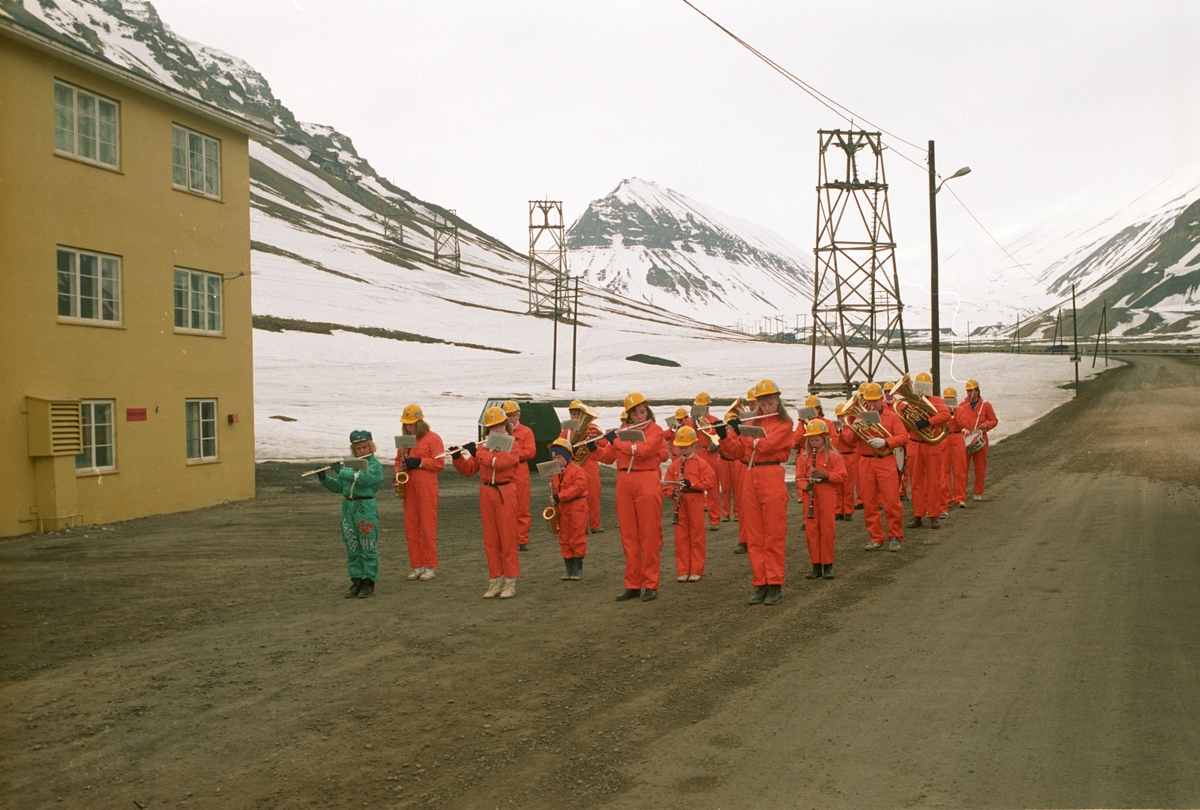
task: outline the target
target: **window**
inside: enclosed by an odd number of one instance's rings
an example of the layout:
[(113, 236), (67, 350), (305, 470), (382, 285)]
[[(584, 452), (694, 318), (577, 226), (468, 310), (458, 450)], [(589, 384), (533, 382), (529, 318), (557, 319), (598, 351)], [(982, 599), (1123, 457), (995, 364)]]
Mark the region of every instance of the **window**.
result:
[(215, 139), (173, 124), (172, 132), (173, 185), (214, 198), (220, 198), (220, 143)]
[(192, 330), (221, 333), (222, 328), (222, 276), (198, 271), (176, 268), (174, 272), (174, 322), (176, 329)]
[(118, 164), (119, 143), (118, 104), (114, 101), (62, 82), (55, 81), (55, 151), (116, 168)]
[(186, 444), (188, 461), (209, 461), (217, 459), (216, 415), (216, 399), (186, 400)]
[(85, 401), (81, 403), (82, 420), (83, 452), (75, 456), (75, 466), (77, 473), (87, 473), (115, 469), (113, 412), (114, 406), (112, 401)]
[(120, 324), (121, 320), (120, 285), (120, 261), (118, 257), (58, 247), (57, 262), (58, 315), (60, 319), (89, 320)]

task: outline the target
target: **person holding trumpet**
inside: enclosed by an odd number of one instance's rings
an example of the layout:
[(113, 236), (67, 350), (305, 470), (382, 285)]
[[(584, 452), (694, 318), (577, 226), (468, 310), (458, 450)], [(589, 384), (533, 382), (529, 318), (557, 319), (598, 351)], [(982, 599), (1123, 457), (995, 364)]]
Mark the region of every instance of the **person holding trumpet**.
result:
[(583, 468), (573, 462), (574, 451), (568, 439), (559, 437), (550, 446), (551, 458), (558, 464), (560, 472), (551, 479), (550, 490), (552, 506), (557, 512), (559, 545), (566, 570), (561, 580), (577, 581), (583, 579), (583, 559), (587, 556), (588, 506), (588, 480)]
[[(489, 577), (489, 586), (482, 597), (489, 599), (496, 597), (507, 599), (516, 595), (516, 583), (520, 570), (517, 547), (517, 524), (518, 506), (514, 483), (520, 461), (516, 443), (507, 453), (492, 449), (484, 444), (470, 442), (460, 447), (452, 447), (448, 453), (456, 470), (466, 477), (481, 476), (480, 508), (483, 531), (483, 539)], [(497, 407), (490, 407), (484, 413), (484, 424), (488, 434), (507, 435), (507, 420), (504, 411)]]
[(625, 601), (639, 598), (645, 602), (656, 600), (660, 578), (660, 551), (662, 544), (662, 509), (663, 497), (659, 475), (661, 463), (667, 459), (668, 452), (663, 429), (657, 424), (647, 399), (637, 391), (625, 396), (624, 404), (629, 424), (623, 429), (642, 431), (643, 439), (639, 441), (628, 441), (618, 438), (618, 431), (612, 430), (605, 435), (608, 447), (589, 446), (600, 462), (617, 464), (616, 507), (618, 527), (626, 563), (624, 577), (625, 591), (615, 599)]
[(316, 472), (318, 479), (329, 491), (342, 496), (341, 534), (346, 552), (346, 566), (352, 585), (345, 593), (345, 598), (370, 597), (378, 580), (379, 557), (378, 552), (378, 509), (375, 495), (384, 478), (381, 464), (375, 456), (376, 446), (369, 431), (356, 429), (350, 435), (350, 449), (353, 457), (367, 460), (366, 471), (349, 469), (336, 462), (329, 466), (328, 473), (323, 469)]
[[(731, 471), (733, 498), (733, 512), (734, 520), (739, 522), (737, 543), (734, 550), (735, 555), (747, 553), (746, 528), (742, 521), (743, 487), (749, 452), (747, 448), (743, 454), (743, 447), (731, 445), (719, 446), (719, 456)], [(725, 426), (733, 420), (755, 415), (756, 402), (755, 388), (751, 387), (746, 396), (744, 406), (736, 400), (725, 416)], [(715, 426), (714, 430), (718, 435), (718, 440), (725, 438)]]
[(813, 569), (805, 576), (809, 579), (834, 579), (833, 564), (836, 530), (834, 524), (842, 497), (842, 489), (847, 477), (846, 465), (842, 457), (833, 449), (827, 420), (816, 418), (806, 422), (804, 431), (805, 441), (796, 459), (795, 480), (804, 515), (804, 532)]
[[(692, 425), (696, 431), (698, 452), (712, 470), (716, 477), (713, 484), (708, 490), (706, 508), (708, 516), (708, 531), (719, 531), (721, 521), (728, 520), (731, 473), (727, 471), (723, 472), (723, 467), (719, 454), (719, 440), (711, 426), (716, 420), (709, 416), (709, 409), (712, 403), (711, 395), (702, 391), (695, 398), (691, 409)], [(724, 494), (724, 504), (722, 507), (722, 490)]]
[(697, 582), (703, 577), (706, 560), (706, 530), (704, 516), (707, 491), (716, 486), (716, 474), (699, 450), (696, 431), (690, 425), (676, 428), (673, 443), (678, 453), (670, 463), (664, 476), (663, 495), (674, 500), (673, 515), (675, 555), (677, 566), (678, 582)]
[(401, 414), (402, 434), (416, 437), (416, 447), (398, 449), (394, 466), (397, 496), (403, 499), (404, 525), (411, 572), (406, 579), (425, 581), (435, 578), (438, 565), (437, 541), (439, 488), (438, 475), (445, 467), (445, 457), (443, 441), (437, 433), (432, 432), (419, 405), (410, 403)]
[(856, 505), (861, 508), (860, 494), (858, 492), (858, 455), (849, 444), (844, 434), (850, 432), (844, 414), (847, 403), (839, 403), (835, 410), (836, 420), (832, 438), (833, 449), (841, 456), (845, 466), (847, 475), (841, 491), (835, 515), (835, 520), (851, 521)]

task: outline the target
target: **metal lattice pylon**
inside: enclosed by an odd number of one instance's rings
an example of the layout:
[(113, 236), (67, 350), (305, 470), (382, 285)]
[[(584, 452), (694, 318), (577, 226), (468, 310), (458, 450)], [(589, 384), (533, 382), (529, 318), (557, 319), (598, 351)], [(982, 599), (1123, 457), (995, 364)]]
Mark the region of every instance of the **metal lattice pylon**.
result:
[(461, 272), (461, 254), (456, 211), (452, 209), (448, 211), (449, 216), (441, 216), (436, 213), (433, 214), (433, 232), (434, 240), (433, 263), (435, 268), (449, 270), (456, 273)]
[[(880, 133), (860, 131), (820, 131), (817, 226), (815, 256), (810, 393), (841, 392), (849, 396), (861, 382), (877, 380), (883, 375), (898, 377), (908, 370), (898, 281)], [(837, 380), (819, 380), (829, 369), (837, 370)], [(818, 362), (818, 346), (829, 353)]]
[(553, 314), (557, 308), (556, 287), (567, 275), (567, 264), (562, 201), (530, 200), (529, 239), (528, 312), (535, 314)]

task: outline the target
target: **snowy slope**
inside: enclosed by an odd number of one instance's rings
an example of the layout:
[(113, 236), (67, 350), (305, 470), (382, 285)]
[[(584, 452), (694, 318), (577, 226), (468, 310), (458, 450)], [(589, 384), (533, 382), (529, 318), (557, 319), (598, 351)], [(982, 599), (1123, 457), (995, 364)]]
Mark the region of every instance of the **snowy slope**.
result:
[(656, 184), (635, 178), (622, 181), (611, 194), (592, 202), (570, 229), (567, 242), (571, 271), (597, 286), (708, 322), (726, 325), (764, 323), (761, 331), (776, 332), (777, 328), (764, 325), (781, 316), (785, 328), (794, 326), (797, 314), (811, 311), (812, 277), (811, 263), (804, 252), (770, 230), (736, 218)]

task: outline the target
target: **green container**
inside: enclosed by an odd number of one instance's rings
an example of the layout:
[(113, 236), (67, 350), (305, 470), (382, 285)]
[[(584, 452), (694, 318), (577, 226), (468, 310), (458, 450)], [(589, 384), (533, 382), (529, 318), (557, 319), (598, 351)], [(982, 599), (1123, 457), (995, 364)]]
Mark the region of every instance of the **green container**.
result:
[(508, 398), (493, 398), (487, 400), (481, 412), (479, 422), (479, 442), (485, 438), (484, 415), (489, 407), (502, 407), (504, 402), (511, 401), (517, 402), (521, 410), (520, 422), (533, 431), (538, 454), (528, 463), (531, 471), (535, 472), (538, 463), (550, 460), (551, 456), (548, 447), (561, 433), (561, 422), (553, 405), (548, 402), (536, 402), (528, 399)]

